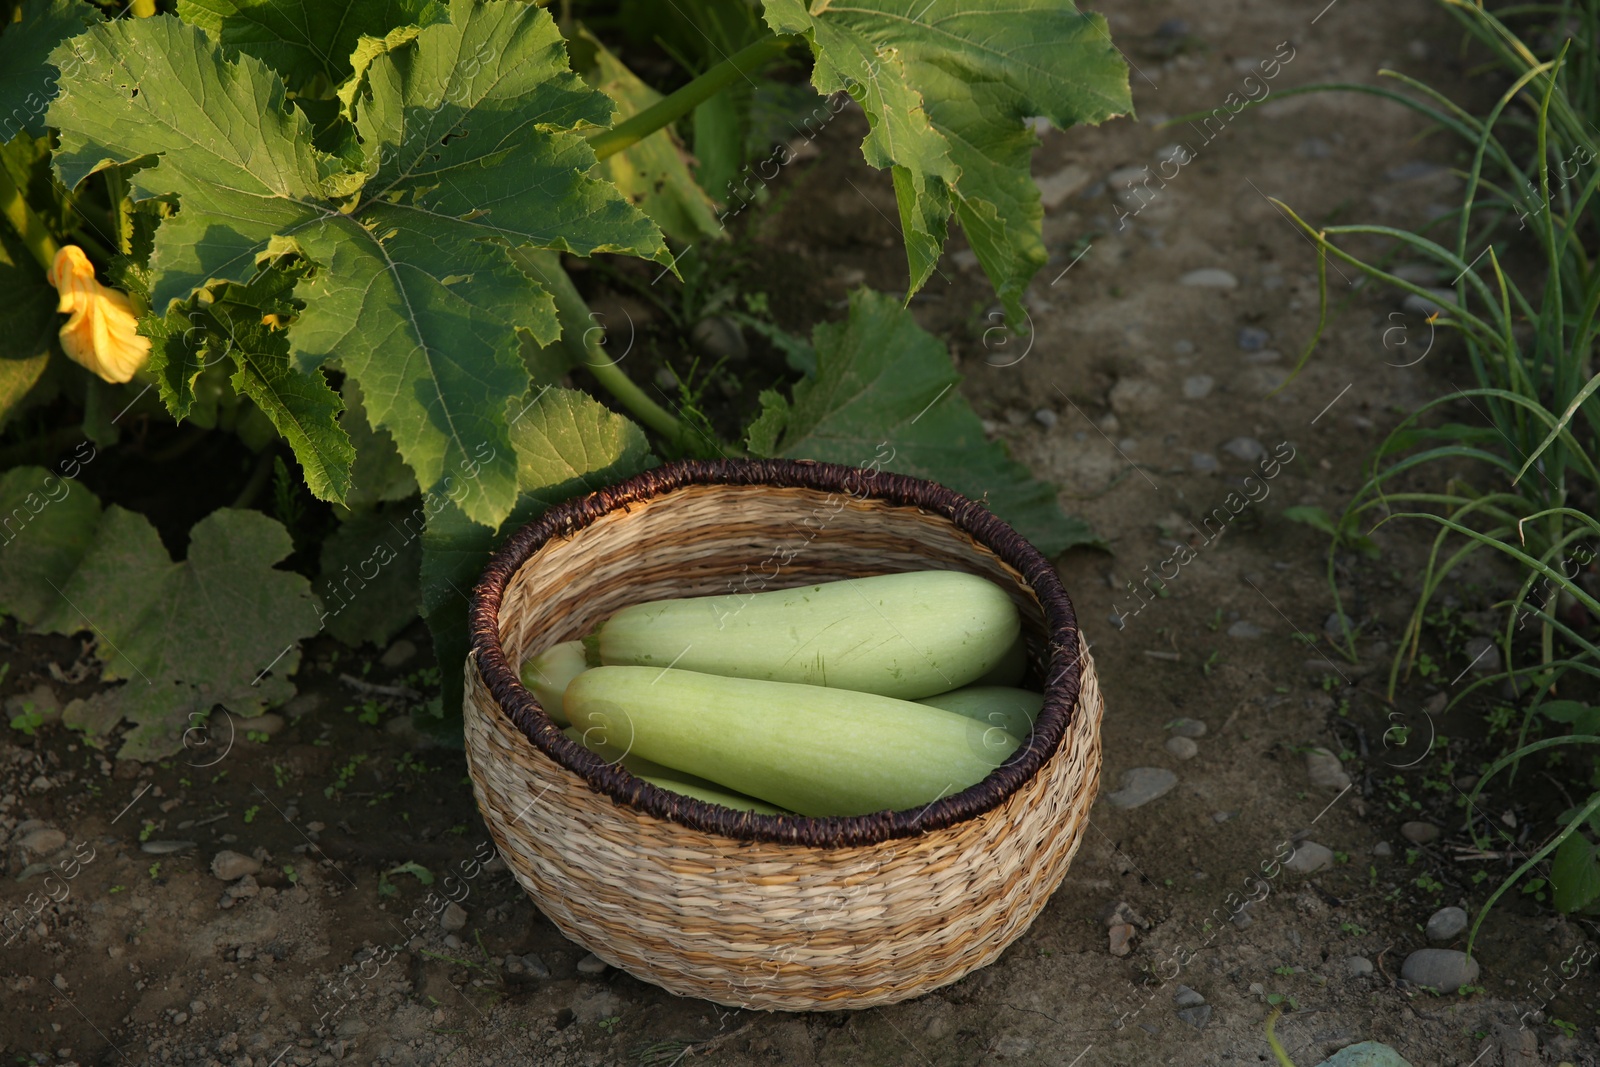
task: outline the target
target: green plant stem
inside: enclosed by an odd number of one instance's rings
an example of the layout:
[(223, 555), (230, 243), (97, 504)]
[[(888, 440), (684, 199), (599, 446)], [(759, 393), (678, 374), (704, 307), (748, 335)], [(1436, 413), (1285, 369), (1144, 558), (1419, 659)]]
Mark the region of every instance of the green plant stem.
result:
[(1281, 1009), (1275, 1007), (1266, 1022), (1266, 1034), (1270, 1048), (1281, 1067), (1295, 1067), (1295, 1066), (1275, 1034), (1275, 1026), (1281, 1014)]
[(682, 117), (738, 79), (744, 77), (784, 52), (793, 41), (792, 36), (766, 38), (744, 48), (654, 104), (614, 127), (596, 133), (588, 139), (598, 161), (629, 147), (658, 130)]
[(636, 418), (678, 446), (693, 434), (692, 428), (658, 404), (624, 373), (591, 335), (596, 332), (590, 310), (561, 266), (558, 254), (551, 250), (522, 254), (522, 262), (534, 272), (553, 296), (562, 331), (561, 342), (575, 365), (583, 367)]
[(59, 247), (43, 223), (27, 204), (8, 169), (0, 163), (0, 212), (46, 271), (50, 270)]

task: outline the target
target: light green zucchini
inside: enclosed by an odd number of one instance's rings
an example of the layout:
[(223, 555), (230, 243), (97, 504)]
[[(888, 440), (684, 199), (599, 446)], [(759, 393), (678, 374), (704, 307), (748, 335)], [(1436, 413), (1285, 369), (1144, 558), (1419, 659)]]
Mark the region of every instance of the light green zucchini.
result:
[(782, 810), (750, 798), (715, 788), (702, 787), (668, 778), (641, 776), (643, 780), (664, 789), (703, 801), (734, 809), (769, 815), (788, 814)]
[(716, 783), (645, 758), (638, 753), (620, 745), (611, 744), (607, 739), (608, 730), (601, 728), (583, 730), (570, 726), (562, 731), (569, 739), (593, 752), (607, 763), (619, 764), (636, 777), (670, 779), (689, 786), (715, 789), (722, 788)]
[(525, 662), (520, 671), (520, 681), (535, 697), (553, 721), (560, 726), (569, 725), (563, 709), (562, 695), (570, 681), (588, 667), (582, 641), (571, 641), (555, 645)]
[(1025, 644), (1020, 634), (996, 666), (983, 676), (975, 680), (975, 685), (1016, 687), (1025, 676), (1028, 664)]
[(618, 612), (585, 641), (599, 664), (668, 667), (723, 676), (826, 686), (912, 700), (963, 686), (985, 675), (1003, 660), (1020, 634), (1020, 619), (1010, 599), (997, 585), (979, 577), (955, 571), (920, 571), (863, 578), (770, 592), (668, 600), (636, 605)]
[(683, 670), (604, 665), (584, 672), (567, 688), (564, 706), (576, 727), (628, 740), (631, 752), (807, 816), (852, 815), (919, 808), (978, 783), (1020, 745), (1015, 738), (960, 715), (889, 697), (802, 684), (722, 677)]
[(1043, 705), (1043, 694), (1011, 687), (982, 685), (974, 685), (922, 699), (918, 703), (967, 717), (1004, 730), (1013, 737), (1027, 739)]

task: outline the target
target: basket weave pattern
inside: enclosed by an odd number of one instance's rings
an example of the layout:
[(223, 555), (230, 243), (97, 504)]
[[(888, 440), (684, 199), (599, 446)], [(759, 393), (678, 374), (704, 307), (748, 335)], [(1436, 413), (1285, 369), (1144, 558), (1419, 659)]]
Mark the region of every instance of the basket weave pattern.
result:
[[(1098, 784), (1101, 694), (1080, 635), (1047, 630), (1045, 612), (1018, 570), (945, 516), (857, 492), (842, 495), (807, 486), (706, 484), (680, 471), (658, 484), (544, 538), (528, 558), (511, 560), (498, 603), (484, 608), (486, 578), (475, 600), (476, 652), (466, 667), (466, 751), (478, 803), (501, 854), (543, 913), (566, 935), (612, 965), (671, 991), (729, 1005), (786, 1010), (865, 1008), (917, 996), (989, 963), (1025, 930), (1060, 882), (1079, 843)], [(1072, 690), (1057, 746), (1040, 760), (1037, 771), (978, 814), (937, 825), (901, 816), (897, 821), (738, 816), (649, 787), (568, 742), (528, 698), (508, 699), (502, 664), (485, 677), (485, 638), (495, 638), (509, 665), (583, 633), (623, 606), (664, 597), (726, 593), (756, 572), (778, 544), (806, 542), (774, 576), (751, 579), (750, 592), (930, 566), (982, 574), (1011, 592), (1022, 614), (1035, 675), (1055, 680), (1046, 691)], [(811, 482), (821, 465), (805, 465)]]

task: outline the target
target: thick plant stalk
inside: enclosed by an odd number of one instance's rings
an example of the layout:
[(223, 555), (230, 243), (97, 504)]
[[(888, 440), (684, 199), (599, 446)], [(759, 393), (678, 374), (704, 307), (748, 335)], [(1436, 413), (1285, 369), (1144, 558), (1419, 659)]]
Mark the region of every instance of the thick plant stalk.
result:
[(43, 223), (27, 204), (8, 169), (0, 163), (0, 211), (44, 269), (49, 271), (59, 247)]
[(583, 367), (640, 421), (677, 445), (692, 433), (688, 426), (654, 401), (620, 369), (599, 343), (589, 337), (592, 318), (588, 307), (560, 264), (559, 255), (551, 250), (523, 253), (523, 262), (535, 271), (554, 299), (562, 330), (561, 343), (567, 350), (574, 364)]
[(785, 36), (766, 38), (744, 48), (653, 105), (616, 126), (592, 135), (588, 141), (599, 161), (629, 147), (672, 122), (682, 117), (741, 77), (745, 77), (786, 50), (795, 38)]

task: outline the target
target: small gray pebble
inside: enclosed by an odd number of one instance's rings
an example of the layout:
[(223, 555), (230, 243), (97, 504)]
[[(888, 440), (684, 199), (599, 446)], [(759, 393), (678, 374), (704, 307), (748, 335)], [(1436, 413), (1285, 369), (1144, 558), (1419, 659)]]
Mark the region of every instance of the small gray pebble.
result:
[(1141, 767), (1125, 772), (1122, 781), (1122, 788), (1108, 795), (1107, 799), (1115, 807), (1126, 810), (1139, 807), (1170, 792), (1177, 784), (1176, 774), (1164, 768)]
[(1053, 428), (1057, 423), (1059, 418), (1056, 412), (1047, 408), (1042, 408), (1034, 412), (1033, 418), (1041, 425), (1046, 428)]
[(577, 969), (580, 974), (593, 976), (603, 974), (610, 966), (594, 954), (590, 953), (577, 963)]
[(1261, 627), (1246, 620), (1240, 620), (1233, 623), (1228, 627), (1227, 634), (1231, 637), (1245, 639), (1259, 638), (1264, 633)]
[(452, 902), (445, 908), (440, 917), (440, 925), (446, 932), (453, 932), (461, 930), (467, 925), (468, 919), (467, 913), (459, 904)]
[(1240, 436), (1232, 439), (1221, 446), (1221, 451), (1243, 462), (1253, 464), (1267, 458), (1269, 450), (1256, 438)]
[(1199, 1030), (1203, 1030), (1211, 1018), (1213, 1008), (1208, 1004), (1203, 1003), (1196, 1006), (1185, 1008), (1176, 1013), (1178, 1018)]
[(211, 871), (216, 878), (226, 882), (231, 882), (248, 875), (257, 874), (261, 869), (261, 863), (253, 857), (230, 850), (222, 850), (215, 855), (211, 864)]
[(1218, 470), (1219, 462), (1215, 456), (1204, 452), (1195, 452), (1190, 455), (1190, 465), (1192, 469), (1200, 473), (1212, 473)]
[(1306, 752), (1304, 759), (1309, 779), (1312, 785), (1319, 788), (1337, 791), (1345, 789), (1351, 784), (1351, 780), (1338, 757), (1325, 748), (1317, 747)]
[(1468, 916), (1462, 908), (1449, 906), (1436, 911), (1428, 920), (1425, 930), (1425, 935), (1430, 942), (1444, 942), (1450, 940), (1465, 930), (1468, 924)]
[(178, 840), (155, 840), (144, 842), (141, 846), (141, 851), (154, 855), (162, 855), (171, 854), (187, 850), (195, 847), (195, 842)]
[(1470, 669), (1474, 674), (1481, 675), (1493, 674), (1500, 671), (1502, 662), (1500, 650), (1492, 639), (1487, 637), (1475, 637), (1466, 642), (1464, 652), (1470, 664)]
[(65, 833), (56, 828), (42, 828), (33, 830), (24, 836), (20, 843), (21, 847), (33, 855), (47, 855), (53, 853), (63, 847), (67, 840)]
[(1272, 335), (1267, 331), (1258, 327), (1247, 326), (1240, 329), (1237, 339), (1238, 348), (1248, 352), (1258, 351), (1264, 348)]
[(1184, 398), (1194, 400), (1203, 399), (1210, 395), (1215, 386), (1215, 379), (1211, 376), (1202, 374), (1188, 377), (1183, 382), (1182, 391)]
[(551, 972), (549, 968), (537, 954), (525, 954), (521, 959), (522, 971), (531, 977), (542, 980), (550, 978)]
[(1177, 1009), (1183, 1009), (1197, 1006), (1206, 1003), (1204, 996), (1187, 985), (1180, 985), (1172, 998)]
[(1362, 956), (1351, 956), (1346, 961), (1346, 974), (1352, 978), (1368, 976), (1375, 972), (1373, 962)]
[(1168, 738), (1163, 748), (1171, 755), (1181, 760), (1189, 760), (1198, 754), (1198, 747), (1195, 741), (1187, 737), (1176, 736)]
[(1391, 856), (1393, 852), (1392, 846), (1386, 842), (1379, 842), (1373, 846), (1372, 851), (1373, 856), (1382, 858)]
[(1304, 841), (1296, 846), (1293, 855), (1282, 864), (1285, 869), (1303, 874), (1311, 874), (1331, 866), (1334, 861), (1333, 851), (1325, 846), (1311, 841)]
[(1401, 825), (1400, 832), (1402, 837), (1414, 844), (1423, 845), (1428, 844), (1438, 839), (1442, 832), (1440, 828), (1432, 823), (1421, 821), (1409, 821)]
[(1237, 278), (1231, 273), (1219, 268), (1202, 268), (1185, 273), (1179, 280), (1180, 284), (1193, 287), (1234, 289), (1238, 284)]
[(1445, 993), (1453, 993), (1461, 987), (1474, 984), (1479, 977), (1480, 969), (1478, 961), (1457, 950), (1430, 948), (1413, 951), (1402, 964), (1401, 977), (1406, 981)]
[(1207, 727), (1204, 722), (1193, 718), (1183, 717), (1168, 724), (1169, 731), (1175, 736), (1197, 739), (1206, 735)]

